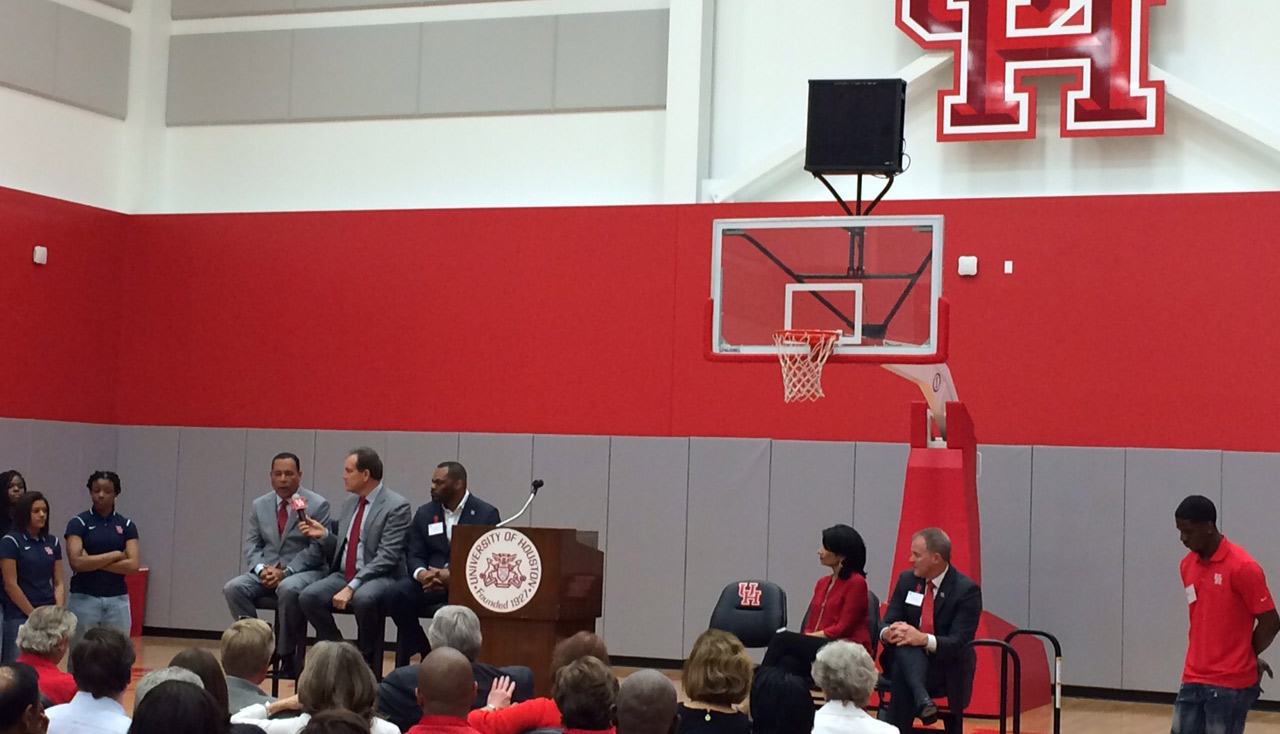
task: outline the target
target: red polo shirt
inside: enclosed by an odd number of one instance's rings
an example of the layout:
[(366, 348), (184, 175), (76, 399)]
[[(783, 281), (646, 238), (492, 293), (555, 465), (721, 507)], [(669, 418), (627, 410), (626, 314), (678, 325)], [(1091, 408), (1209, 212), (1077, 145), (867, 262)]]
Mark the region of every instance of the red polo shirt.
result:
[(1275, 609), (1275, 605), (1267, 587), (1263, 570), (1245, 550), (1224, 538), (1211, 558), (1206, 561), (1191, 552), (1181, 561), (1181, 575), (1188, 602), (1190, 624), (1188, 645), (1182, 682), (1204, 684), (1235, 689), (1250, 688), (1258, 682), (1256, 659), (1251, 641), (1256, 615)]
[(472, 728), (464, 718), (450, 716), (424, 715), (419, 722), (408, 730), (405, 734), (480, 734)]
[(28, 653), (22, 653), (15, 662), (23, 663), (31, 666), (37, 673), (39, 690), (50, 699), (54, 705), (68, 703), (78, 691), (76, 684), (72, 675), (58, 669), (57, 665), (39, 656)]

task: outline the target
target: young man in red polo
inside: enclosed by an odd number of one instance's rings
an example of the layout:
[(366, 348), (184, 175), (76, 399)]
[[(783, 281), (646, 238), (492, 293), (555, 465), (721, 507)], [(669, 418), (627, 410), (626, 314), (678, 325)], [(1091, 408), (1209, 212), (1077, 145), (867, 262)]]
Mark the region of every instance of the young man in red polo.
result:
[(1272, 676), (1270, 667), (1257, 656), (1271, 644), (1280, 628), (1280, 617), (1267, 587), (1264, 572), (1247, 551), (1226, 539), (1216, 528), (1216, 508), (1209, 498), (1193, 494), (1182, 501), (1174, 514), (1181, 541), (1191, 552), (1181, 561), (1181, 575), (1189, 610), (1190, 630), (1182, 683), (1176, 699), (1171, 734), (1242, 734), (1248, 712), (1259, 695), (1262, 673)]

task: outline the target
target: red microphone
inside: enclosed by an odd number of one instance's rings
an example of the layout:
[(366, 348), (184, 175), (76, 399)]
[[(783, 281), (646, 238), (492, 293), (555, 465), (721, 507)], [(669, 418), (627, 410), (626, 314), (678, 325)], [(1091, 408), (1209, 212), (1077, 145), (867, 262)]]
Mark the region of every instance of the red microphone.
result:
[(295, 493), (291, 499), (291, 506), (297, 515), (299, 524), (303, 522), (307, 519), (306, 515), (307, 503), (305, 497), (299, 493)]

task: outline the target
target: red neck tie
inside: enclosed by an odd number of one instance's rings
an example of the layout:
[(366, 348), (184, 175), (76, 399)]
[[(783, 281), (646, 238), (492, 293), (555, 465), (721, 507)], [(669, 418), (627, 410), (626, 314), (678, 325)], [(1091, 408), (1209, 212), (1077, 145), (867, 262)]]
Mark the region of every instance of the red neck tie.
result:
[(920, 631), (926, 634), (933, 634), (935, 630), (934, 627), (934, 605), (935, 601), (934, 586), (933, 582), (929, 580), (922, 604)]
[(278, 528), (280, 536), (283, 537), (285, 530), (288, 512), (288, 505), (287, 500), (281, 500), (278, 508), (277, 517)]
[(367, 499), (362, 497), (359, 501), (357, 511), (353, 519), (348, 542), (345, 566), (345, 581), (350, 581), (356, 576), (357, 550), (359, 546), (362, 521)]

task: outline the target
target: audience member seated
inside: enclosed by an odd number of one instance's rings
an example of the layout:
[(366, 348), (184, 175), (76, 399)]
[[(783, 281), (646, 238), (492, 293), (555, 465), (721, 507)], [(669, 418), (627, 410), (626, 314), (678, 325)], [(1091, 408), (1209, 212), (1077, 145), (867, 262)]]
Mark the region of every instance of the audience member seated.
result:
[[(495, 681), (485, 707), (471, 712), (467, 718), (469, 725), (483, 734), (520, 734), (531, 729), (544, 728), (557, 728), (561, 726), (561, 713), (553, 699), (540, 697), (512, 705), (512, 696), (516, 687), (508, 678), (502, 677)], [(553, 679), (563, 667), (576, 660), (586, 657), (592, 657), (609, 666), (609, 659), (607, 649), (603, 641), (593, 633), (579, 632), (558, 643), (552, 653), (551, 672)]]
[(566, 734), (581, 732), (606, 732), (613, 734), (612, 718), (614, 714), (619, 686), (617, 679), (608, 666), (594, 657), (585, 657), (568, 664), (557, 672), (553, 686), (552, 697), (561, 713), (561, 725)]
[(339, 710), (322, 711), (313, 716), (299, 734), (370, 734), (370, 724), (358, 715), (351, 712)]
[(206, 650), (198, 648), (187, 648), (173, 657), (170, 662), (170, 666), (183, 668), (196, 674), (199, 678), (205, 691), (209, 693), (224, 711), (224, 715), (229, 717), (228, 689), (226, 679), (222, 669), (216, 657)]
[[(312, 716), (322, 711), (337, 709), (351, 711), (370, 723), (372, 734), (401, 734), (395, 725), (374, 716), (377, 686), (372, 672), (357, 648), (349, 643), (327, 641), (316, 644), (308, 654), (304, 668), (299, 678), (297, 695), (267, 704), (253, 704), (231, 716), (232, 723), (255, 723), (269, 734), (296, 734), (303, 729)], [(271, 718), (280, 712), (290, 710), (303, 712), (294, 718), (281, 719)]]
[(407, 730), (406, 734), (476, 734), (466, 721), (477, 686), (472, 673), (470, 660), (459, 651), (446, 647), (438, 647), (433, 644), (433, 649), (423, 660), (420, 667), (416, 697), (423, 714), (417, 723)]
[(874, 719), (865, 710), (878, 680), (878, 673), (870, 655), (864, 647), (845, 641), (834, 641), (823, 647), (817, 654), (812, 670), (812, 677), (828, 700), (814, 715), (813, 734), (897, 734), (897, 729), (892, 724)]
[[(228, 683), (222, 667), (215, 656), (207, 650), (196, 648), (189, 648), (180, 652), (170, 661), (170, 665), (187, 670), (197, 675), (204, 689), (212, 696), (222, 712), (223, 718), (229, 720), (229, 700)], [(234, 734), (253, 734), (261, 730), (255, 724), (232, 724), (230, 730)]]
[(814, 717), (813, 701), (807, 680), (777, 667), (766, 668), (762, 667), (755, 671), (750, 694), (750, 713), (752, 721), (752, 734), (808, 734), (813, 729)]
[(730, 633), (710, 628), (698, 637), (683, 667), (682, 681), (688, 702), (680, 705), (679, 733), (684, 734), (749, 734), (751, 727), (750, 718), (737, 707), (748, 695), (752, 680), (753, 663), (739, 639)]
[(172, 678), (160, 683), (149, 690), (146, 696), (135, 703), (133, 721), (128, 734), (227, 734), (230, 725), (219, 710), (220, 706), (211, 694), (196, 684)]
[(881, 640), (885, 643), (881, 658), (882, 666), (891, 683), (891, 695), (888, 708), (889, 720), (905, 734), (912, 730), (914, 718), (918, 716), (926, 726), (937, 720), (939, 713), (932, 696), (946, 695), (951, 709), (962, 711), (967, 704), (976, 662), (972, 649), (966, 650), (968, 643), (974, 639), (982, 609), (981, 590), (977, 584), (950, 565), (951, 541), (939, 528), (926, 528), (913, 535), (910, 556), (912, 567), (898, 577), (885, 614)]
[(772, 638), (761, 667), (778, 666), (807, 679), (817, 651), (830, 640), (842, 639), (862, 644), (869, 652), (871, 643), (869, 625), (868, 590), (865, 573), (866, 548), (860, 534), (848, 525), (838, 524), (823, 530), (822, 545), (818, 553), (819, 562), (832, 571), (817, 581), (801, 633), (780, 631)]
[(259, 688), (268, 675), (275, 637), (269, 624), (259, 619), (243, 619), (236, 622), (223, 633), (220, 644), (220, 655), (228, 692), (228, 709), (233, 713), (253, 704), (266, 704), (277, 700)]
[[(427, 633), (431, 649), (451, 648), (463, 654), (471, 663), (477, 692), (470, 708), (475, 709), (485, 705), (494, 681), (504, 675), (504, 670), (475, 660), (481, 649), (483, 640), (479, 619), (471, 609), (458, 605), (448, 605), (440, 609), (432, 619)], [(422, 712), (416, 700), (420, 666), (411, 664), (396, 668), (379, 683), (378, 713), (402, 729), (410, 728), (421, 718)], [(513, 695), (513, 700), (521, 701), (531, 697), (533, 683), (531, 670), (528, 675)]]
[(78, 690), (70, 702), (47, 709), (49, 734), (125, 734), (131, 724), (122, 704), (124, 694), (131, 681), (131, 672), (135, 657), (134, 648), (126, 635), (115, 628), (95, 627), (89, 629), (71, 651), (70, 661), (74, 679)]
[(48, 698), (52, 705), (69, 703), (77, 690), (74, 677), (58, 668), (68, 649), (77, 624), (74, 614), (65, 608), (56, 606), (43, 606), (35, 609), (18, 630), (17, 644), (20, 654), (17, 661), (31, 666), (38, 675), (40, 692)]
[(134, 691), (134, 709), (156, 688), (162, 684), (173, 681), (191, 684), (203, 689), (203, 683), (199, 675), (187, 668), (176, 666), (169, 666), (153, 670), (140, 677)]
[(48, 722), (41, 699), (36, 671), (28, 665), (21, 663), (0, 664), (0, 732), (7, 734), (45, 734)]
[(617, 734), (675, 734), (679, 726), (678, 697), (674, 686), (668, 677), (655, 669), (643, 669), (630, 674), (620, 685), (613, 721)]

